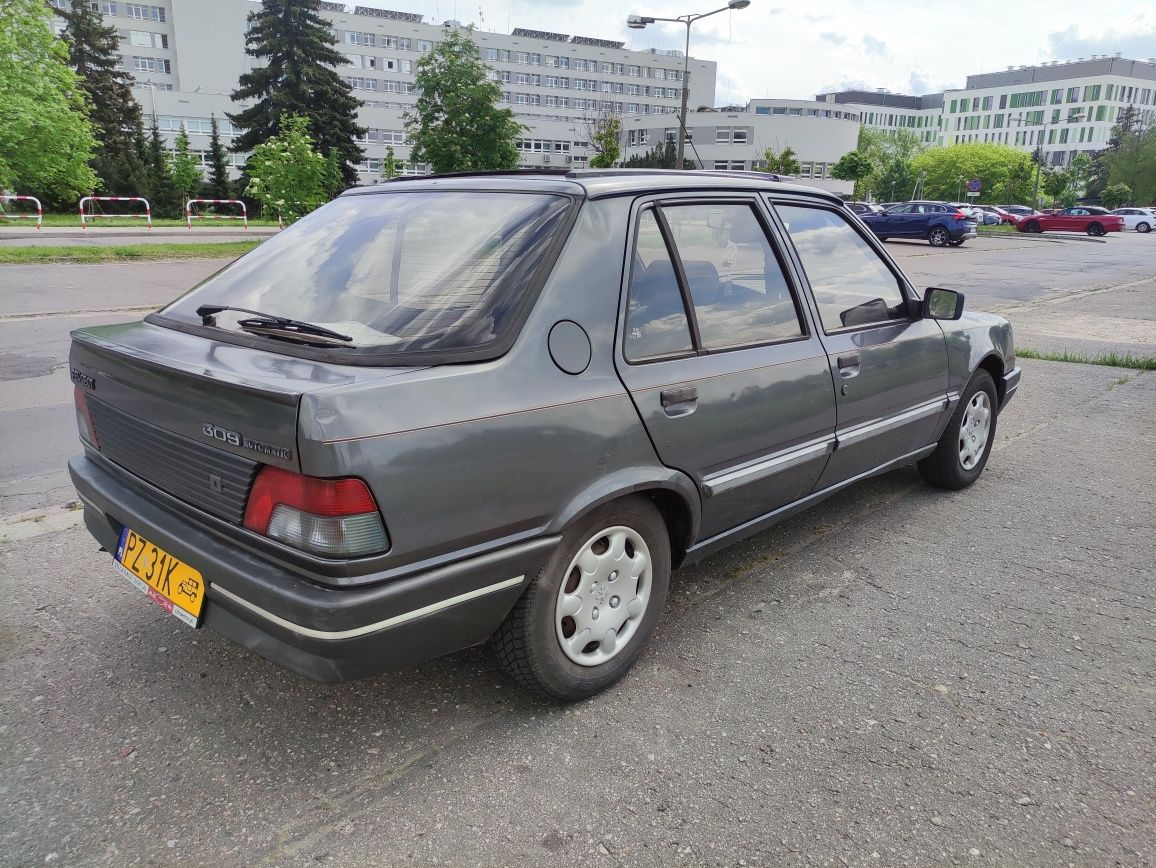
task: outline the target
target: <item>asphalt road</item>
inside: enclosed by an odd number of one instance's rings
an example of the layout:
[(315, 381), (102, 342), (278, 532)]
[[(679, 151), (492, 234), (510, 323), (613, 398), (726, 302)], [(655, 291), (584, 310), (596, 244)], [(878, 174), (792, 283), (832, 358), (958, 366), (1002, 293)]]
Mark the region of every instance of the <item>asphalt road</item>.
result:
[[(1103, 367), (1024, 361), (1024, 386), (1001, 421), (990, 465), (976, 486), (956, 495), (930, 490), (908, 468), (871, 481), (678, 575), (663, 624), (639, 666), (619, 687), (567, 709), (529, 699), (501, 676), (481, 649), (371, 680), (337, 686), (313, 686), (204, 631), (191, 632), (127, 586), (66, 509), (61, 464), (76, 449), (70, 389), (64, 368), (70, 326), (132, 317), (190, 285), (216, 263), (179, 263), (0, 270), (0, 529), (0, 864), (518, 864), (933, 865), (1151, 865), (1154, 859), (1156, 606), (1153, 599), (1156, 376)], [(986, 240), (954, 252), (901, 243), (888, 245), (918, 283), (963, 287), (972, 306), (1007, 309), (1021, 341), (1043, 318), (1071, 311), (1094, 322), (1116, 297), (1139, 346), (1151, 346), (1156, 245), (1134, 236), (1099, 245)]]

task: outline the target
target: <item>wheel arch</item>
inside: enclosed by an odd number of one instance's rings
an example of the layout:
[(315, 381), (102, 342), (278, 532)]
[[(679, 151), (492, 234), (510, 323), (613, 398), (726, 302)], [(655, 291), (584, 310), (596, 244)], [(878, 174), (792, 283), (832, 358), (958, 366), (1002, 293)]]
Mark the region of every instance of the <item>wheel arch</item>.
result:
[(1004, 380), (1004, 362), (997, 352), (992, 351), (982, 358), (975, 367), (973, 374), (980, 369), (987, 371), (991, 376), (994, 382), (997, 394), (997, 406), (1002, 405), (1006, 384)]
[(701, 511), (698, 488), (686, 474), (664, 467), (627, 469), (610, 474), (596, 481), (572, 498), (555, 516), (546, 530), (550, 533), (559, 533), (595, 509), (611, 502), (631, 496), (641, 496), (650, 500), (660, 513), (667, 528), (670, 541), (672, 568), (680, 565), (699, 531)]

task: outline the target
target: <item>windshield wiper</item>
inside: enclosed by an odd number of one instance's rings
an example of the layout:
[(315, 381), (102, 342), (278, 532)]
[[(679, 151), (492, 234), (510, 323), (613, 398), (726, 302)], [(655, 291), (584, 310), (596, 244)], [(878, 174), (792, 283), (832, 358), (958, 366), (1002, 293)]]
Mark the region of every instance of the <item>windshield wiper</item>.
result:
[(352, 337), (312, 323), (264, 313), (259, 311), (226, 305), (201, 305), (196, 310), (196, 314), (202, 318), (202, 325), (215, 326), (214, 315), (224, 311), (231, 311), (253, 315), (253, 318), (238, 320), (237, 325), (244, 330), (307, 342), (309, 338), (325, 338), (333, 342), (352, 342)]

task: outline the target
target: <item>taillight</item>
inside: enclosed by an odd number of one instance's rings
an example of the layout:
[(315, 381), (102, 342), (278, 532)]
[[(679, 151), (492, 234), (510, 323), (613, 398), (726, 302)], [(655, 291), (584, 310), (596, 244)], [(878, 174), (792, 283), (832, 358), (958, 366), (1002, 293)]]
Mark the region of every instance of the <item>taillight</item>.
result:
[(91, 414), (88, 408), (85, 392), (79, 387), (74, 387), (74, 400), (76, 411), (78, 428), (81, 439), (84, 443), (99, 450), (99, 444)]
[(952, 216), (956, 220), (965, 220), (969, 219), (963, 212), (958, 211)]
[(368, 555), (385, 551), (389, 545), (389, 540), (377, 505), (366, 483), (356, 478), (327, 479), (311, 477), (267, 466), (258, 473), (249, 495), (244, 521), (244, 527), (302, 550), (329, 557), (348, 557)]

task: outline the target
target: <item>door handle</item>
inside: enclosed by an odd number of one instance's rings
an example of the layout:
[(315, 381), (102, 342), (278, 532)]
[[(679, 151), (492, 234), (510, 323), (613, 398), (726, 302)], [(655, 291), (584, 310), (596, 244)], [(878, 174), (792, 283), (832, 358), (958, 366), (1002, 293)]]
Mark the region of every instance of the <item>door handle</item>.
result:
[(861, 359), (860, 353), (855, 352), (841, 355), (837, 357), (837, 365), (841, 377), (845, 379), (857, 376), (860, 371)]
[(698, 396), (696, 386), (684, 386), (665, 389), (660, 392), (660, 401), (662, 406), (666, 411), (667, 415), (672, 416), (686, 415), (695, 409)]

